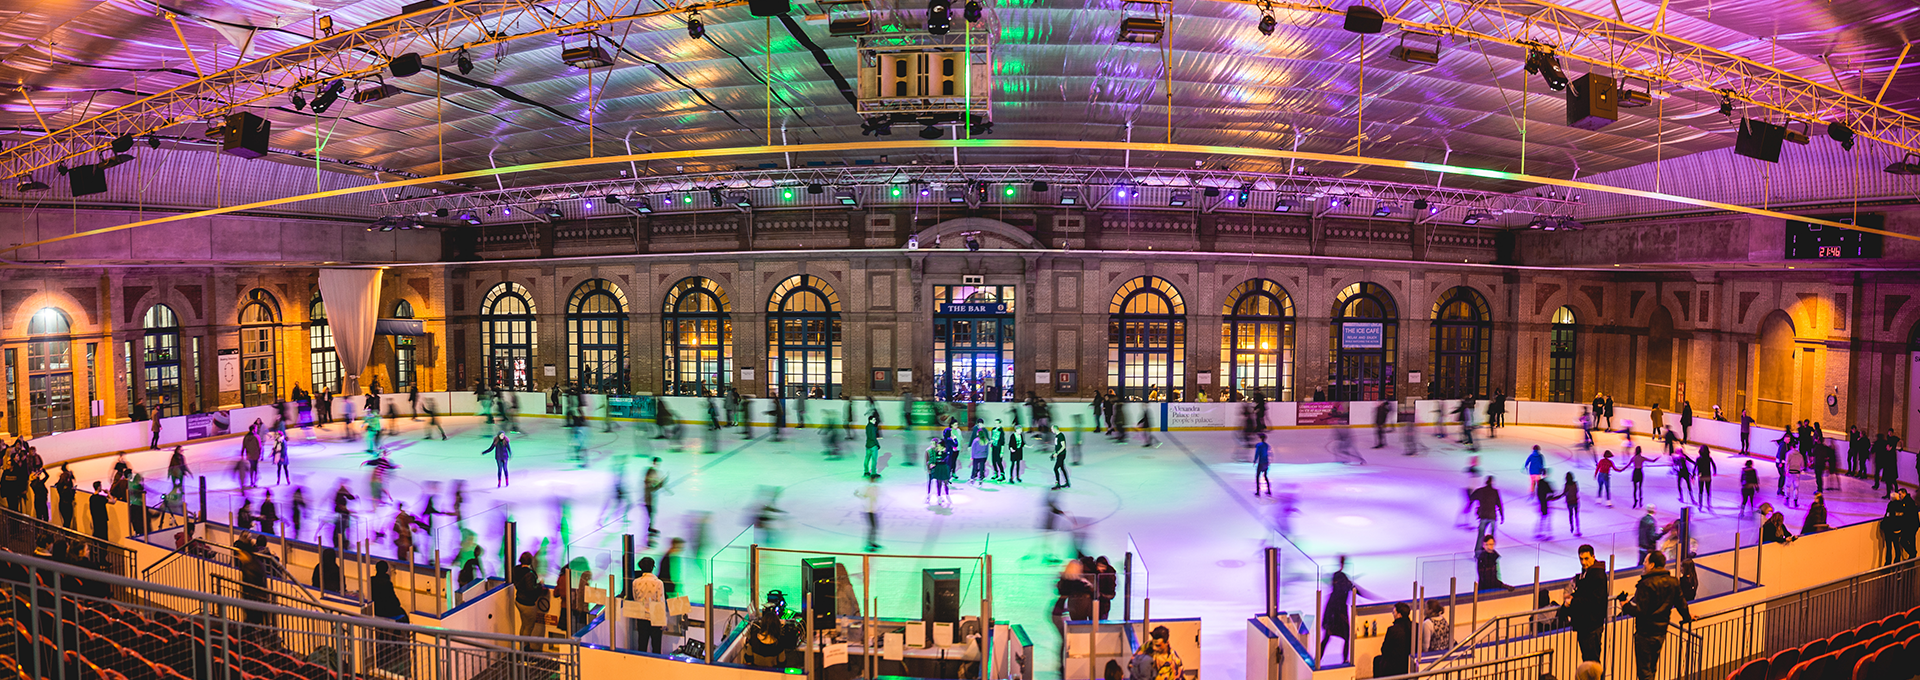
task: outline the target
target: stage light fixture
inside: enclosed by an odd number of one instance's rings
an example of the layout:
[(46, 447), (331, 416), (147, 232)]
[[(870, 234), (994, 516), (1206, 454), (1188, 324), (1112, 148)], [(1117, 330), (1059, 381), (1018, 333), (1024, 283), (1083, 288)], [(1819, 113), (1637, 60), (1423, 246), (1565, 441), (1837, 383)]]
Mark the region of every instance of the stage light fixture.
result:
[(1550, 52), (1538, 49), (1530, 49), (1525, 67), (1526, 72), (1539, 75), (1552, 91), (1561, 91), (1567, 88), (1569, 81), (1562, 68), (1559, 59)]
[(966, 189), (949, 189), (944, 192), (948, 203), (953, 204), (963, 204), (967, 202)]
[(822, 194), (826, 191), (824, 185), (818, 184), (809, 184), (807, 187), (807, 193), (811, 195), (817, 195)]
[(1172, 192), (1169, 199), (1169, 205), (1173, 207), (1183, 207), (1188, 205), (1192, 199), (1192, 194), (1188, 191), (1181, 190)]
[(538, 214), (542, 215), (550, 219), (558, 219), (564, 215), (554, 203), (544, 203), (538, 206)]
[(1233, 198), (1236, 205), (1240, 207), (1245, 207), (1249, 205), (1252, 189), (1251, 185), (1244, 185), (1236, 192)]
[(1373, 214), (1377, 217), (1383, 217), (1391, 215), (1395, 210), (1394, 206), (1384, 204), (1377, 207)]
[(583, 203), (583, 211), (591, 212), (594, 208), (593, 202), (590, 200), (584, 200)]
[(478, 215), (470, 211), (464, 212), (459, 216), (460, 220), (470, 225), (477, 225), (481, 224), (481, 220)]
[(991, 120), (969, 124), (969, 132), (971, 136), (977, 136), (991, 134), (995, 126)]
[(611, 205), (619, 205), (624, 202), (624, 198), (618, 194), (609, 194), (605, 196), (606, 202)]
[(967, 233), (964, 237), (964, 244), (969, 252), (977, 252), (982, 248), (974, 233)]
[(146, 138), (146, 144), (151, 149), (158, 149), (160, 145), (160, 141), (155, 135), (149, 134)]
[(296, 89), (290, 94), (290, 100), (296, 111), (304, 111), (308, 102), (300, 90)]
[(983, 15), (983, 7), (978, 0), (968, 0), (964, 6), (963, 15), (968, 22), (976, 22), (980, 21)]
[(1080, 198), (1080, 193), (1078, 189), (1068, 188), (1062, 190), (1059, 195), (1058, 202), (1061, 205), (1075, 205), (1079, 204)]
[(1270, 13), (1263, 13), (1258, 25), (1259, 32), (1268, 36), (1272, 35), (1277, 27), (1277, 19)]
[(1276, 200), (1273, 210), (1276, 212), (1289, 212), (1293, 209), (1293, 204), (1290, 200), (1283, 198)]
[(1143, 17), (1129, 17), (1122, 20), (1116, 39), (1120, 42), (1140, 44), (1158, 43), (1163, 38), (1165, 31), (1165, 22), (1159, 19)]
[(102, 169), (114, 167), (134, 161), (135, 157), (126, 153), (117, 153), (102, 161), (99, 165)]
[(861, 15), (859, 16), (848, 16), (831, 20), (828, 26), (828, 34), (834, 36), (853, 36), (866, 35), (873, 32), (874, 24), (871, 15)]
[(928, 33), (935, 35), (945, 35), (951, 27), (951, 0), (929, 0), (925, 27)]
[(36, 180), (29, 176), (23, 176), (16, 186), (16, 190), (20, 192), (36, 192), (45, 191), (50, 189), (50, 185)]
[(1412, 203), (1413, 209), (1417, 211), (1429, 209), (1429, 204), (1427, 200), (1423, 198), (1416, 198)]
[(1465, 225), (1477, 225), (1488, 217), (1482, 213), (1474, 212), (1465, 216), (1461, 222)]
[(1044, 181), (1033, 181), (1030, 185), (1030, 191), (1034, 193), (1046, 193), (1049, 189), (1049, 184)]
[(398, 78), (410, 77), (419, 73), (422, 68), (421, 54), (410, 52), (392, 58), (388, 64), (390, 72)]
[(1719, 113), (1724, 116), (1731, 116), (1734, 111), (1734, 104), (1729, 94), (1723, 94), (1719, 107)]
[(729, 197), (729, 202), (736, 207), (741, 208), (751, 208), (752, 204), (749, 195), (745, 192), (733, 192)]
[(842, 206), (858, 206), (858, 200), (856, 192), (850, 188), (842, 188), (835, 191), (835, 198)]
[(123, 134), (113, 139), (111, 143), (111, 148), (114, 154), (125, 154), (131, 149), (135, 142), (134, 137), (130, 134)]
[(1221, 192), (1217, 187), (1210, 186), (1203, 189), (1202, 195), (1207, 198), (1212, 198), (1220, 196)]
[(705, 36), (706, 30), (703, 23), (700, 19), (697, 11), (689, 13), (686, 23), (688, 38), (696, 40), (702, 39)]
[(335, 103), (346, 88), (346, 83), (342, 80), (336, 80), (320, 87), (311, 105), (312, 112), (316, 114), (323, 114)]
[(862, 120), (861, 136), (891, 136), (891, 120), (889, 116), (878, 116)]
[(382, 82), (375, 87), (363, 88), (355, 91), (352, 98), (355, 103), (365, 104), (383, 99), (401, 92), (397, 87)]
[(1854, 145), (1855, 137), (1854, 133), (1844, 121), (1832, 121), (1827, 124), (1827, 135), (1842, 146), (1843, 150), (1851, 150)]
[(434, 211), (434, 215), (439, 218), (445, 218), (449, 216), (450, 212), (447, 208), (439, 208)]
[(634, 198), (631, 208), (636, 212), (644, 214), (650, 214), (655, 211), (649, 199), (645, 197)]
[[(1789, 121), (1784, 127), (1784, 140), (1801, 145), (1809, 145), (1811, 140), (1811, 129), (1810, 124), (1804, 121)], [(1799, 122), (1801, 126), (1798, 130), (1790, 126), (1795, 122)]]
[(795, 196), (794, 190), (790, 187), (782, 189), (781, 199), (787, 201), (793, 200)]
[(455, 60), (457, 69), (461, 75), (469, 75), (473, 69), (473, 63), (471, 58), (466, 50), (463, 48), (457, 52)]
[(724, 197), (720, 188), (709, 188), (708, 193), (713, 207), (720, 207), (724, 205)]
[(597, 68), (602, 68), (613, 65), (613, 61), (609, 57), (606, 51), (597, 44), (590, 44), (582, 46), (563, 49), (562, 60), (572, 67), (585, 70)]
[(1908, 153), (1899, 161), (1886, 166), (1885, 172), (1896, 175), (1907, 176), (1920, 175), (1920, 156), (1913, 153)]
[(939, 127), (932, 125), (926, 125), (919, 133), (920, 138), (929, 140), (938, 139), (943, 136), (943, 132)]

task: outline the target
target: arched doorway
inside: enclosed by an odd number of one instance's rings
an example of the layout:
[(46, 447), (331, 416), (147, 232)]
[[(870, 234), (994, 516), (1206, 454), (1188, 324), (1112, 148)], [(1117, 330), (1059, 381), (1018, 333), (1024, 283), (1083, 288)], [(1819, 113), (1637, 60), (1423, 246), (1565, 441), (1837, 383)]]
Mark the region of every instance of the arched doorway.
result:
[(580, 284), (570, 297), (567, 314), (568, 350), (568, 380), (588, 391), (603, 393), (624, 393), (628, 371), (626, 356), (627, 300), (623, 292), (609, 280), (591, 279)]
[(1571, 307), (1563, 306), (1556, 309), (1552, 317), (1549, 341), (1549, 369), (1548, 373), (1549, 401), (1565, 403), (1579, 402), (1575, 365), (1577, 353), (1577, 336), (1576, 317)]
[(142, 380), (145, 398), (151, 418), (159, 418), (183, 415), (181, 376), (180, 329), (177, 314), (168, 305), (156, 304), (149, 308), (143, 317), (142, 362)]
[(665, 365), (665, 393), (683, 395), (719, 394), (725, 390), (732, 372), (732, 330), (729, 300), (724, 290), (713, 280), (701, 276), (681, 279), (668, 293), (663, 305), (663, 321), (666, 340)]
[(1253, 279), (1242, 283), (1227, 295), (1223, 310), (1221, 368), (1223, 399), (1236, 394), (1246, 400), (1260, 393), (1270, 400), (1293, 401), (1295, 337), (1295, 310), (1291, 298), (1279, 284), (1267, 279)]
[(1330, 376), (1327, 399), (1334, 401), (1375, 401), (1396, 399), (1395, 366), (1397, 355), (1397, 307), (1390, 293), (1378, 284), (1364, 282), (1350, 285), (1337, 296), (1330, 320)]
[(30, 421), (30, 431), (34, 436), (74, 430), (74, 392), (70, 333), (72, 324), (66, 314), (56, 308), (48, 307), (36, 312), (28, 322), (27, 367)]
[(1668, 410), (1675, 410), (1673, 397), (1674, 391), (1675, 338), (1676, 334), (1672, 314), (1663, 306), (1658, 306), (1654, 310), (1648, 326), (1647, 353), (1644, 404), (1649, 405), (1659, 405)]
[(481, 336), (488, 369), (484, 379), (493, 387), (522, 391), (532, 389), (531, 367), (535, 338), (535, 309), (529, 291), (521, 285), (508, 282), (491, 288), (481, 303)]
[(1178, 400), (1184, 387), (1185, 311), (1182, 296), (1172, 283), (1160, 277), (1144, 276), (1129, 280), (1117, 290), (1110, 303), (1108, 366), (1108, 384), (1121, 399), (1144, 401)]
[(1010, 285), (935, 285), (934, 290), (934, 355), (936, 399), (944, 401), (1013, 401), (1015, 287)]
[(1761, 322), (1756, 352), (1756, 364), (1755, 419), (1762, 424), (1774, 426), (1789, 426), (1795, 421), (1796, 367), (1796, 330), (1788, 314), (1776, 309)]
[(805, 394), (822, 395), (826, 398), (838, 398), (841, 392), (842, 365), (841, 310), (834, 290), (818, 277), (803, 274), (790, 277), (776, 286), (769, 298), (768, 307), (769, 375), (768, 384), (773, 396), (795, 398)]
[(247, 407), (273, 403), (278, 393), (277, 378), (279, 311), (277, 300), (264, 289), (253, 289), (247, 294), (240, 314), (242, 371), (241, 376), (242, 403)]
[(1430, 339), (1433, 362), (1433, 380), (1429, 398), (1454, 399), (1468, 396), (1485, 397), (1489, 393), (1488, 374), (1490, 362), (1491, 320), (1488, 306), (1483, 296), (1473, 289), (1462, 286), (1449, 289), (1436, 302), (1432, 310)]
[[(416, 386), (417, 376), (417, 366), (415, 357), (416, 337), (407, 335), (392, 335), (394, 353), (393, 372), (391, 378), (396, 392), (410, 389)], [(415, 319), (415, 313), (410, 303), (405, 300), (398, 300), (395, 305), (393, 319)]]
[(310, 303), (309, 323), (310, 369), (312, 385), (315, 390), (325, 390), (337, 392), (342, 389), (342, 370), (335, 347), (335, 343), (322, 298), (316, 293)]

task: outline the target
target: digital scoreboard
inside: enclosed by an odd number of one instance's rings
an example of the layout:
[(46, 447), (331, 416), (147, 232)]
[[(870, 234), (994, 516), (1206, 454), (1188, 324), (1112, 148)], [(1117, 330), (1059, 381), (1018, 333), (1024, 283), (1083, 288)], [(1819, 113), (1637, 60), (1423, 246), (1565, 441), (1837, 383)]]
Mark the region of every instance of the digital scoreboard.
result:
[[(1879, 234), (1789, 220), (1785, 224), (1785, 258), (1791, 260), (1834, 259), (1868, 259), (1882, 257), (1883, 237)], [(1816, 216), (1820, 219), (1878, 229), (1884, 226), (1884, 215), (1877, 213)]]

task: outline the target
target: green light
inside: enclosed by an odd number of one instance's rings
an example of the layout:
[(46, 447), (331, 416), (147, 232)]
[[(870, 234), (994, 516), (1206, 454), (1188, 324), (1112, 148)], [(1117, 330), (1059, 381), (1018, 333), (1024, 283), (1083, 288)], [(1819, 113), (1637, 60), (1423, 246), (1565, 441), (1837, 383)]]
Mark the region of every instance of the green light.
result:
[(791, 200), (794, 196), (793, 192), (789, 189), (790, 190), (784, 190), (782, 195), (784, 200)]
[(684, 198), (684, 203), (690, 204), (694, 202), (694, 198), (692, 196), (688, 196)]
[(1005, 196), (1010, 197), (1015, 196), (1016, 191), (1015, 187), (1011, 186), (1007, 186), (1003, 192)]
[(895, 187), (891, 191), (891, 195), (894, 197), (900, 197), (903, 193), (901, 188)]

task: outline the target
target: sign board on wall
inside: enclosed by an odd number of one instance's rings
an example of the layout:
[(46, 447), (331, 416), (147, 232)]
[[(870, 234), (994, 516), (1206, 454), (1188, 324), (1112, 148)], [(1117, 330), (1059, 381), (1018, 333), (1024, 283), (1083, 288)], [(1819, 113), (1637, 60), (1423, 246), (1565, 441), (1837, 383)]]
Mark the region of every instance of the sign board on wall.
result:
[(739, 368), (739, 379), (742, 381), (750, 381), (754, 380), (754, 369), (750, 368)]
[(1077, 372), (1072, 370), (1056, 370), (1054, 373), (1055, 394), (1069, 394), (1077, 391)]
[(187, 433), (187, 439), (197, 439), (226, 434), (229, 430), (230, 420), (230, 412), (222, 410), (211, 413), (191, 414), (186, 417)]
[(892, 374), (892, 370), (888, 368), (876, 368), (871, 370), (871, 376), (870, 389), (874, 391), (889, 391), (893, 390), (893, 385), (891, 380)]
[(1168, 403), (1165, 419), (1166, 429), (1208, 429), (1227, 427), (1226, 417), (1230, 410), (1194, 403)]
[(1349, 414), (1346, 408), (1348, 402), (1302, 402), (1297, 405), (1297, 423), (1304, 426), (1309, 425), (1344, 425), (1349, 424)]
[(231, 353), (223, 353), (219, 355), (217, 364), (219, 388), (221, 392), (236, 391), (241, 390), (241, 357), (237, 352)]
[(1007, 315), (1007, 303), (944, 303), (939, 305), (938, 313), (944, 315), (966, 314), (975, 315)]
[(1419, 371), (1408, 371), (1408, 384), (1422, 384), (1423, 372)]
[(1384, 345), (1384, 324), (1379, 322), (1348, 322), (1341, 324), (1341, 346), (1345, 349), (1381, 349)]

